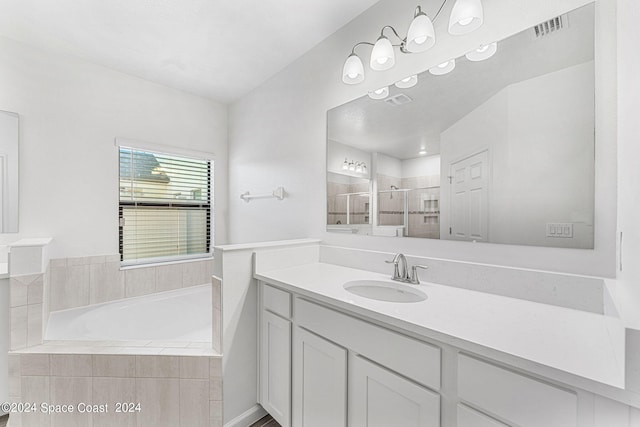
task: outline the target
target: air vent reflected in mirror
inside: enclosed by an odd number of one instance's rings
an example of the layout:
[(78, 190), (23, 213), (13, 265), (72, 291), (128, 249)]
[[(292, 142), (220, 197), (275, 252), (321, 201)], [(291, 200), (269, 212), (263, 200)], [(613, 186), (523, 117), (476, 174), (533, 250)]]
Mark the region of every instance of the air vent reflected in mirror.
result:
[(406, 95), (401, 93), (388, 98), (383, 101), (391, 105), (396, 106), (404, 105), (413, 101), (413, 99)]

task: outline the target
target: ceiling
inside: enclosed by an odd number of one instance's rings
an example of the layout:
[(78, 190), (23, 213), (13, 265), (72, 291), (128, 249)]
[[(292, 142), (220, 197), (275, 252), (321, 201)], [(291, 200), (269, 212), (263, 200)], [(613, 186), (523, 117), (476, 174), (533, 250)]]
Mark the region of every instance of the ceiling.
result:
[(0, 0), (0, 35), (46, 50), (74, 56), (145, 79), (224, 102), (231, 102), (248, 93), (379, 0), (324, 0), (320, 1), (274, 0)]
[(575, 10), (564, 16), (567, 26), (558, 32), (536, 39), (534, 29), (528, 29), (499, 42), (497, 53), (490, 59), (479, 62), (471, 62), (464, 57), (456, 59), (456, 68), (450, 73), (443, 76), (434, 76), (425, 71), (418, 76), (418, 85), (408, 89), (399, 89), (394, 86), (389, 87), (390, 97), (403, 93), (413, 101), (396, 107), (382, 100), (372, 100), (367, 95), (328, 111), (328, 139), (369, 152), (379, 152), (402, 160), (418, 157), (418, 152), (424, 147), (429, 155), (438, 154), (440, 150), (440, 134), (509, 85), (589, 61), (594, 60), (594, 5), (590, 4)]

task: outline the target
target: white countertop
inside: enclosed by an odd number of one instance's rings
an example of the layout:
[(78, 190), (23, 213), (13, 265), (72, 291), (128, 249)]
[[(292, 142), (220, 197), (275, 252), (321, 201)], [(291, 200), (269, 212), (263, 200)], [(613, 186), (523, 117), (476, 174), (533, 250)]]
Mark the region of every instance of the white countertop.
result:
[(294, 267), (267, 271), (257, 271), (255, 277), (308, 297), (314, 297), (320, 300), (403, 328), (412, 332), (428, 336), (430, 331), (439, 333), (594, 381), (622, 389), (625, 382), (625, 327), (620, 319), (593, 313), (430, 283), (416, 285), (429, 296), (425, 301), (412, 303), (395, 303), (374, 300), (352, 294), (342, 287), (346, 281), (368, 279), (391, 281), (388, 275), (323, 263), (313, 263)]

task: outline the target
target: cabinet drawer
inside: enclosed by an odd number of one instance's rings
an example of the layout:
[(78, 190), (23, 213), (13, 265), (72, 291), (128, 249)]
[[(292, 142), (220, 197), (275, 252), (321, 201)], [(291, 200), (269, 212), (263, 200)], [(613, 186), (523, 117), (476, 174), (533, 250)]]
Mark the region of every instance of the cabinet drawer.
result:
[(513, 423), (525, 427), (575, 427), (577, 423), (577, 396), (573, 393), (493, 365), (465, 355), (460, 354), (458, 358), (458, 394), (461, 399)]
[(432, 389), (439, 390), (440, 386), (440, 348), (377, 326), (367, 322), (301, 299), (295, 298), (295, 304), (296, 322), (301, 326), (314, 332), (371, 360)]
[(285, 291), (273, 287), (263, 283), (262, 286), (262, 294), (263, 308), (286, 318), (291, 318), (291, 294)]
[(457, 404), (457, 427), (509, 427), (509, 426), (470, 408), (461, 404)]

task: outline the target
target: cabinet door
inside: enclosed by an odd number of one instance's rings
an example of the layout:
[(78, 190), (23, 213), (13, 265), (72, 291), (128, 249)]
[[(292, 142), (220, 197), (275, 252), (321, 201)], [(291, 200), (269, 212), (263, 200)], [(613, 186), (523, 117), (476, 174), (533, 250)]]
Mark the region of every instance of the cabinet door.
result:
[(457, 404), (457, 427), (508, 427), (508, 426), (486, 415), (476, 411), (462, 404)]
[(294, 330), (293, 343), (293, 427), (337, 427), (346, 426), (347, 372), (347, 350), (297, 326)]
[(349, 361), (349, 427), (440, 427), (440, 399), (439, 394), (422, 387), (365, 359), (358, 356), (351, 355)]
[(291, 322), (281, 318), (267, 311), (262, 311), (260, 362), (260, 402), (266, 411), (283, 427), (290, 427), (291, 401)]

